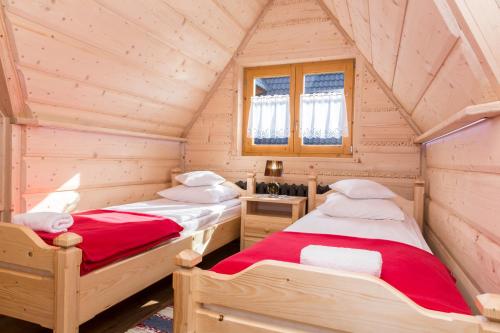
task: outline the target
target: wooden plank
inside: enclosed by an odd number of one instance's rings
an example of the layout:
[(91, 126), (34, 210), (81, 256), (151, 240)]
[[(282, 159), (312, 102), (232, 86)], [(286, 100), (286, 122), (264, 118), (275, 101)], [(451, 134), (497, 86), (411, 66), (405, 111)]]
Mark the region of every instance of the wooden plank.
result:
[(205, 64), (201, 64), (184, 56), (166, 45), (162, 44), (132, 23), (124, 19), (95, 2), (87, 3), (75, 3), (67, 1), (48, 3), (42, 0), (28, 2), (6, 1), (6, 7), (7, 11), (32, 21), (47, 28), (60, 32), (113, 54), (130, 62), (147, 67), (173, 79), (186, 82), (194, 80), (203, 75), (214, 75), (214, 71), (210, 70)]
[(153, 70), (146, 64), (132, 62), (121, 54), (111, 53), (102, 48), (78, 39), (59, 31), (48, 28), (33, 21), (11, 13), (7, 13), (12, 27), (12, 33), (16, 40), (16, 50), (19, 55), (17, 59), (18, 63), (50, 72), (64, 74), (83, 81), (97, 82), (106, 86), (114, 86), (123, 90), (132, 92), (138, 95), (145, 95), (154, 98), (162, 97), (159, 91), (163, 85), (171, 86), (176, 85), (185, 89), (195, 89), (207, 91), (216, 74), (209, 71), (205, 73), (201, 72), (197, 80), (185, 81), (166, 75), (159, 71)]
[(240, 237), (240, 231), (241, 221), (239, 216), (236, 218), (230, 218), (229, 220), (218, 223), (218, 224), (198, 232), (192, 236), (192, 249), (203, 255), (206, 255)]
[(11, 215), (12, 191), (11, 193), (12, 173), (12, 126), (9, 118), (1, 114), (0, 115), (0, 136), (1, 140), (0, 145), (0, 221), (10, 221)]
[(94, 133), (75, 130), (27, 126), (26, 129), (26, 156), (32, 156), (45, 157), (49, 156), (58, 157), (105, 158), (131, 158), (162, 159), (179, 158), (179, 143), (175, 142), (157, 139), (142, 138), (130, 137), (121, 135), (100, 133)]
[[(91, 188), (87, 189), (80, 189), (73, 191), (54, 191), (46, 193), (23, 194), (23, 211), (34, 212), (46, 211), (65, 212), (81, 211), (106, 207), (140, 201), (151, 200), (157, 198), (157, 192), (168, 187), (170, 183), (146, 184)], [(70, 182), (77, 178), (77, 174), (75, 177), (67, 181)]]
[(24, 104), (24, 92), (22, 87), (21, 80), (17, 72), (15, 63), (14, 54), (15, 46), (13, 42), (9, 23), (6, 17), (3, 7), (0, 11), (0, 90), (1, 94), (0, 99), (1, 113), (9, 117), (25, 113)]
[(341, 331), (323, 329), (316, 326), (299, 324), (300, 323), (289, 323), (277, 320), (273, 318), (272, 320), (266, 317), (262, 318), (257, 316), (249, 317), (235, 313), (225, 313), (221, 322), (219, 313), (203, 308), (196, 310), (196, 318), (194, 319), (200, 327), (203, 327), (204, 332), (228, 332), (251, 333), (305, 333), (309, 332), (322, 333), (329, 333), (336, 332), (341, 333)]
[(100, 4), (137, 25), (161, 42), (166, 44), (184, 55), (197, 61), (216, 71), (220, 71), (227, 63), (232, 55), (232, 51), (219, 44), (212, 38), (204, 32), (195, 26), (182, 15), (177, 12), (170, 7), (164, 1), (150, 1), (142, 3), (133, 0), (129, 0), (117, 2), (112, 0), (97, 0)]
[(427, 142), (460, 129), (467, 125), (469, 125), (480, 120), (488, 118), (492, 118), (500, 115), (500, 101), (470, 106), (467, 107), (447, 118), (415, 139), (415, 143), (422, 143)]
[(406, 10), (408, 0), (387, 1), (369, 0), (369, 17), (371, 36), (371, 43), (372, 63), (374, 68), (387, 85), (392, 88), (392, 86), (403, 26)]
[(84, 276), (80, 280), (80, 289), (79, 300), (80, 304), (79, 313), (79, 323), (85, 322), (94, 316), (122, 300), (139, 291), (159, 280), (171, 274), (176, 269), (175, 260), (175, 255), (185, 249), (191, 249), (191, 237), (174, 240), (166, 245), (157, 247), (151, 250), (138, 255), (107, 266)]
[[(78, 314), (80, 305), (78, 301), (80, 286), (80, 264), (82, 260), (82, 251), (74, 246), (67, 248), (60, 248), (57, 252), (56, 257), (55, 292), (55, 306), (54, 333), (78, 333), (79, 324), (78, 319)], [(78, 235), (80, 243), (82, 238)]]
[(185, 139), (180, 137), (163, 135), (161, 134), (147, 133), (140, 131), (136, 131), (104, 127), (75, 124), (74, 123), (57, 121), (20, 118), (16, 118), (14, 122), (21, 125), (27, 125), (31, 127), (42, 127), (50, 129), (72, 131), (84, 133), (89, 133), (105, 135), (112, 135), (133, 138), (168, 141), (168, 142), (179, 143), (185, 142)]
[(132, 185), (148, 183), (166, 183), (170, 180), (169, 171), (179, 165), (179, 159), (157, 159), (153, 160), (143, 159), (96, 159), (53, 157), (24, 157), (26, 185), (22, 192), (26, 194), (43, 193), (48, 193), (52, 191), (68, 191), (101, 187)]
[(12, 271), (0, 268), (0, 314), (37, 323), (45, 327), (53, 327), (54, 313), (54, 279), (51, 277), (43, 277), (26, 273)]
[(479, 309), (482, 315), (492, 321), (496, 322), (500, 322), (500, 294), (484, 294), (478, 296), (476, 300)]
[(484, 71), (488, 77), (492, 86), (496, 91), (497, 97), (500, 98), (500, 43), (497, 37), (500, 32), (500, 26), (497, 18), (500, 14), (500, 8), (495, 0), (479, 1), (453, 0), (448, 0), (448, 3), (461, 29), (469, 42), (473, 47), (473, 49), (481, 64)]
[(475, 297), (479, 295), (480, 293), (479, 289), (468, 275), (464, 271), (460, 266), (460, 262), (451, 256), (451, 255), (444, 245), (430, 228), (425, 228), (424, 230), (426, 239), (434, 254), (439, 257), (439, 258), (453, 274), (457, 281), (457, 286), (470, 308), (477, 314), (479, 312), (475, 304)]
[(456, 133), (436, 140), (425, 145), (426, 153), (426, 160), (428, 167), (436, 168), (449, 169), (460, 171), (479, 172), (496, 174), (500, 174), (500, 117), (485, 121)]
[(478, 286), (480, 292), (488, 291), (498, 293), (500, 290), (500, 245), (493, 241), (487, 236), (469, 225), (444, 207), (431, 200), (428, 207), (428, 217), (427, 222), (432, 230), (446, 246), (451, 255), (455, 258), (460, 258), (459, 263), (462, 268), (472, 280), (474, 284)]
[[(107, 88), (119, 90), (161, 101), (166, 102), (167, 98), (164, 92), (170, 92), (176, 88), (182, 91), (189, 91), (195, 93), (203, 93), (208, 90), (207, 85), (209, 81), (202, 85), (197, 82), (188, 82), (171, 79), (158, 73), (153, 73), (137, 66), (133, 66), (100, 49), (70, 38), (60, 33), (52, 31), (15, 15), (10, 15), (13, 26), (13, 35), (16, 41), (18, 60), (18, 64), (47, 71), (56, 74), (95, 84)], [(210, 76), (210, 82), (214, 76)], [(160, 93), (163, 87), (164, 93)]]
[(351, 17), (350, 12), (347, 4), (347, 0), (323, 0), (328, 7), (335, 15), (338, 19), (343, 28), (351, 39), (354, 39), (353, 26), (352, 28)]
[(357, 47), (370, 63), (372, 63), (372, 36), (370, 28), (371, 25), (370, 20), (370, 16), (368, 0), (351, 0), (347, 2), (351, 19), (351, 23), (352, 25), (354, 38)]
[(427, 130), (466, 107), (475, 104), (479, 104), (497, 100), (484, 73), (469, 44), (462, 38), (457, 44), (446, 60), (441, 69), (413, 112), (412, 117), (415, 121), (422, 129)]
[[(56, 76), (46, 73), (23, 67), (22, 73), (26, 80), (26, 85), (28, 96), (28, 101), (38, 102), (51, 105), (71, 107), (78, 109), (84, 109), (99, 111), (104, 113), (119, 114), (140, 119), (148, 119), (148, 111), (154, 114), (161, 115), (160, 111), (164, 108), (164, 104), (161, 104), (156, 101), (137, 97), (122, 92), (93, 85), (86, 82), (81, 82)], [(185, 91), (176, 96), (169, 95), (170, 107), (177, 107), (178, 111), (189, 110), (193, 110), (201, 101), (206, 94), (195, 93), (191, 96)]]
[(12, 125), (12, 138), (11, 153), (12, 157), (11, 166), (11, 203), (12, 213), (16, 214), (21, 212), (21, 198), (22, 176), (22, 156), (25, 150), (23, 145), (22, 134), (22, 130), (21, 126), (17, 125)]
[(410, 1), (408, 5), (399, 50), (393, 85), (393, 90), (395, 94), (407, 110), (413, 110), (452, 49), (459, 37), (459, 29), (451, 15), (448, 11), (443, 0), (434, 1), (430, 0)]
[(429, 182), (429, 189), (428, 194), (432, 200), (447, 208), (450, 212), (460, 218), (492, 240), (500, 244), (500, 230), (497, 226), (500, 207), (497, 203), (500, 202), (500, 180), (497, 174), (486, 174), (475, 172), (469, 172), (440, 169), (429, 167), (427, 169), (427, 178)]
[[(184, 139), (177, 137), (183, 129), (183, 125), (179, 125), (177, 121), (167, 122), (166, 119), (175, 118), (182, 118), (169, 115), (167, 111), (164, 115), (167, 118), (160, 121), (145, 120), (135, 119), (131, 117), (105, 114), (93, 111), (83, 110), (76, 109), (38, 103), (28, 102), (28, 106), (32, 113), (35, 119), (14, 119), (14, 123), (23, 123), (35, 125), (44, 125), (51, 124), (56, 127), (80, 129), (97, 132), (120, 133), (130, 136), (168, 139), (170, 137), (172, 141), (181, 141)], [(189, 113), (185, 115), (189, 116)]]
[(242, 29), (246, 31), (246, 30), (250, 28), (259, 15), (263, 7), (268, 2), (266, 1), (242, 0), (214, 0), (213, 2), (222, 7), (226, 13), (226, 15), (238, 23)]
[(15, 225), (10, 223), (0, 222), (0, 262), (23, 266), (44, 271), (47, 273), (54, 273), (54, 247), (48, 245), (29, 228), (24, 226)]
[[(263, 261), (238, 274), (230, 276), (193, 269), (191, 275), (193, 290), (189, 295), (193, 303), (194, 311), (201, 303), (204, 308), (210, 305), (223, 307), (222, 313), (239, 313), (242, 319), (265, 318), (257, 321), (262, 325), (266, 323), (279, 324), (275, 319), (286, 321), (288, 324), (297, 323), (345, 332), (450, 332), (473, 331), (480, 330), (481, 321), (474, 317), (430, 311), (418, 306), (394, 288), (383, 281), (369, 276), (354, 274), (315, 267), (275, 261)], [(204, 331), (204, 327), (195, 321), (199, 330)], [(183, 298), (181, 302), (186, 302), (188, 298)], [(218, 320), (225, 320), (220, 315)], [(365, 296), (359, 298), (360, 292)], [(286, 305), (294, 303), (294, 307)]]
[(218, 41), (232, 51), (236, 50), (238, 46), (245, 34), (245, 31), (243, 30), (228, 17), (211, 1), (205, 1), (189, 0), (183, 1), (169, 0), (165, 0), (169, 5), (184, 16), (188, 20), (201, 29), (205, 31), (214, 39)]

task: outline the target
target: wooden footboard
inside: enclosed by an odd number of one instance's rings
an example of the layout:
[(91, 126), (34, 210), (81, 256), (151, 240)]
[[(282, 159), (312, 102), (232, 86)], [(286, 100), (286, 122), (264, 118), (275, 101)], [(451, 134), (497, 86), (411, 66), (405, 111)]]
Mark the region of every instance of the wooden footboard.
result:
[(77, 307), (73, 305), (77, 302), (79, 270), (81, 260), (81, 250), (73, 247), (81, 242), (81, 237), (72, 233), (66, 233), (56, 238), (54, 242), (57, 246), (50, 246), (46, 244), (29, 228), (0, 222), (0, 313), (13, 317), (36, 323), (48, 328), (52, 328), (57, 332), (76, 332), (77, 325)]
[(177, 263), (182, 268), (174, 273), (174, 293), (175, 297), (174, 326), (174, 333), (201, 332), (205, 333), (244, 332), (382, 332), (448, 332), (452, 333), (469, 332), (500, 332), (500, 324), (492, 320), (498, 320), (498, 299), (495, 295), (479, 299), (488, 308), (489, 313), (484, 312), (491, 320), (480, 317), (446, 313), (424, 309), (413, 302), (400, 292), (382, 280), (373, 277), (296, 264), (273, 261), (262, 261), (235, 275), (224, 275), (202, 270), (193, 266), (201, 260), (199, 256), (191, 251), (183, 251), (177, 258)]
[(195, 248), (206, 254), (238, 238), (240, 233), (240, 217), (237, 216), (208, 227), (189, 236), (176, 239), (145, 252), (94, 271), (84, 276), (80, 276), (80, 267), (82, 256), (81, 250), (75, 247), (83, 238), (73, 233), (66, 233), (59, 236), (53, 241), (56, 246), (49, 246), (32, 230), (23, 226), (0, 222), (0, 314), (36, 323), (60, 333), (78, 332), (78, 326), (115, 304), (169, 275), (175, 270), (175, 255), (183, 250)]

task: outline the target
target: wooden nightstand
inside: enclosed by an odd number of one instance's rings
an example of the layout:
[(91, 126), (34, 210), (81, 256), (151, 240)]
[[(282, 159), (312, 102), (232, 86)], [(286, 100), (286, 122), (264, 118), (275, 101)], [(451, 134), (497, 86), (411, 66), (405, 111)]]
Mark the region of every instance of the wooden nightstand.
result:
[(280, 197), (270, 197), (267, 195), (255, 195), (251, 196), (240, 197), (242, 201), (241, 236), (240, 248), (243, 249), (261, 240), (271, 234), (275, 232), (283, 230), (305, 214), (305, 209), (307, 198), (303, 197), (294, 197), (290, 196)]

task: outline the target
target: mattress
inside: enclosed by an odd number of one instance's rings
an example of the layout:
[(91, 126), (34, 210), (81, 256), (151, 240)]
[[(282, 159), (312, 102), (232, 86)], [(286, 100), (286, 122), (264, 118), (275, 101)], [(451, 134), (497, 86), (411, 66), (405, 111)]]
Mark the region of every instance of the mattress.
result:
[(293, 224), (284, 230), (287, 231), (317, 234), (328, 234), (354, 237), (395, 241), (416, 247), (426, 251), (432, 253), (421, 232), (414, 218), (405, 215), (405, 221), (383, 220), (371, 220), (355, 218), (342, 218), (329, 216), (317, 210), (315, 210), (298, 220)]
[(109, 207), (107, 209), (148, 214), (165, 217), (171, 219), (182, 226), (184, 230), (181, 234), (182, 236), (218, 223), (229, 218), (240, 216), (241, 208), (241, 201), (237, 199), (228, 200), (220, 203), (212, 204), (201, 204), (176, 201), (163, 198), (159, 199), (139, 202)]

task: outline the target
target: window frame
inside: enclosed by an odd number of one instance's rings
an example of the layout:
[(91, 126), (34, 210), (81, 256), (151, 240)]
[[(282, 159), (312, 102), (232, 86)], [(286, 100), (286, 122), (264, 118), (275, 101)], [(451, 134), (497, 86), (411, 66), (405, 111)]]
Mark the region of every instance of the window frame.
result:
[[(243, 101), (243, 123), (242, 140), (243, 145), (242, 154), (249, 156), (306, 156), (329, 157), (352, 157), (353, 119), (354, 63), (354, 59), (302, 63), (244, 68)], [(342, 138), (342, 145), (334, 146), (312, 145), (302, 145), (299, 129), (300, 101), (300, 95), (304, 87), (304, 75), (310, 74), (344, 72), (344, 87), (349, 135)], [(254, 145), (251, 138), (247, 137), (248, 123), (251, 99), (254, 93), (254, 80), (258, 77), (276, 77), (285, 75), (290, 77), (290, 133), (288, 145)]]

